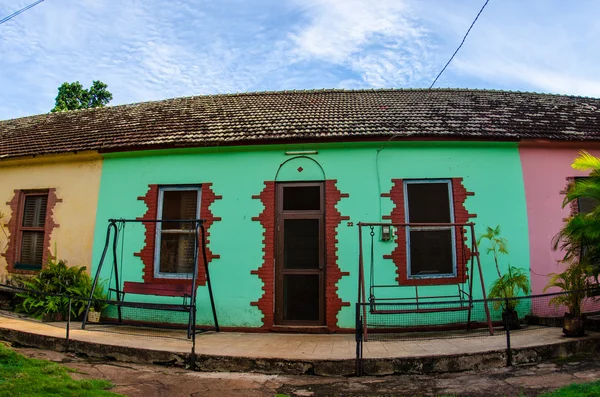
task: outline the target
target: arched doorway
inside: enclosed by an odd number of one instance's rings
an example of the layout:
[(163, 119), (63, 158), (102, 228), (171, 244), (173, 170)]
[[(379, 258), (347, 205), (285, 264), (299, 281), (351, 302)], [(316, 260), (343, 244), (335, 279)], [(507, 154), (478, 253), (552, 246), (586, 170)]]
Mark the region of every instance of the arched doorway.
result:
[(280, 325), (320, 326), (325, 324), (325, 204), (324, 173), (320, 164), (310, 157), (300, 156), (288, 160), (281, 165), (276, 175), (276, 236), (275, 297), (275, 324)]

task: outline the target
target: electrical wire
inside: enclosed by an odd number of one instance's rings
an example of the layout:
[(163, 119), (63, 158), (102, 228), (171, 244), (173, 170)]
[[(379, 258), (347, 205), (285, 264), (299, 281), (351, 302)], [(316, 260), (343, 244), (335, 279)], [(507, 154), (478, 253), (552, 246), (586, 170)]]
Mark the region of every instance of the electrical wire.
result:
[[(464, 43), (471, 30), (490, 0), (486, 0), (473, 21), (470, 26), (466, 33), (461, 42), (451, 57), (429, 87), (429, 91), (433, 88), (435, 84), (452, 61)], [(402, 133), (395, 133), (377, 150), (375, 162), (377, 182), (378, 186), (379, 194), (379, 216), (380, 220), (382, 219), (381, 186), (380, 174), (379, 167), (379, 157), (380, 153), (387, 145), (391, 141), (395, 138), (402, 135)]]
[(44, 1), (45, 0), (39, 0), (35, 2), (1, 19), (0, 20), (0, 24), (2, 24), (6, 22), (20, 14), (37, 5)]
[(449, 60), (437, 76), (429, 88), (429, 89), (433, 88), (433, 87), (439, 78), (443, 73), (452, 61), (464, 43), (471, 30), (486, 6), (490, 0), (486, 0), (486, 1), (480, 10), (467, 31), (460, 44), (455, 51)]

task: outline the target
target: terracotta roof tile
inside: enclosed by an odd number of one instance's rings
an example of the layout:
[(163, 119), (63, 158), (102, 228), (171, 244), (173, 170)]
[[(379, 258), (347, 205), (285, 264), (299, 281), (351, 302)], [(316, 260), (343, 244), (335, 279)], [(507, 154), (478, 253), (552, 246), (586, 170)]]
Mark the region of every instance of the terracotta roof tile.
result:
[(283, 142), (355, 139), (379, 139), (396, 135), (400, 137), (467, 138), (491, 140), (547, 139), (556, 140), (600, 140), (600, 99), (542, 94), (499, 91), (451, 89), (419, 90), (388, 90), (338, 90), (288, 91), (188, 97), (127, 105), (33, 116), (0, 122), (0, 158), (4, 158), (88, 150), (119, 151), (158, 147), (183, 147)]

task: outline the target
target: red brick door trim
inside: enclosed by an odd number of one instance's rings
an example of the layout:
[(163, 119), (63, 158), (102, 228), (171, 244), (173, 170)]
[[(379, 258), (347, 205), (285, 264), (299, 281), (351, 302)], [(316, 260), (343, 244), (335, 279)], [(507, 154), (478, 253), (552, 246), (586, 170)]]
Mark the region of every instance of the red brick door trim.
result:
[[(325, 190), (325, 254), (326, 260), (325, 279), (325, 324), (329, 331), (335, 331), (339, 329), (337, 322), (337, 315), (343, 306), (349, 306), (350, 302), (343, 302), (339, 296), (337, 284), (343, 276), (348, 276), (350, 272), (342, 272), (337, 262), (337, 228), (343, 220), (349, 220), (348, 216), (342, 216), (336, 207), (341, 198), (347, 198), (348, 194), (341, 193), (336, 186), (337, 180), (326, 180), (324, 184)], [(276, 185), (274, 181), (265, 181), (265, 186), (260, 194), (251, 198), (261, 200), (264, 208), (260, 215), (251, 219), (260, 222), (263, 228), (263, 262), (259, 268), (251, 271), (252, 275), (257, 275), (263, 283), (263, 295), (256, 301), (250, 304), (256, 306), (263, 314), (263, 330), (270, 330), (274, 328), (275, 294), (275, 244), (276, 212)]]

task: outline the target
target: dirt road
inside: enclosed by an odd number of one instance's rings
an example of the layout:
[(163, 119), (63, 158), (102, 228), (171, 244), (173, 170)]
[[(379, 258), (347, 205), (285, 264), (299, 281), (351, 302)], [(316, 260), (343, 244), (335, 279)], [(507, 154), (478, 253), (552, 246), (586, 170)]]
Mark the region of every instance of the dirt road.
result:
[(14, 348), (19, 352), (27, 356), (59, 362), (77, 371), (72, 377), (79, 378), (104, 378), (116, 385), (112, 391), (132, 397), (186, 396), (197, 397), (273, 397), (278, 393), (296, 396), (433, 396), (443, 395), (464, 396), (535, 396), (542, 391), (553, 389), (572, 383), (600, 380), (600, 359), (593, 356), (510, 368), (454, 374), (345, 378), (330, 378), (311, 376), (286, 376), (245, 373), (208, 373), (192, 372), (179, 368), (100, 361), (52, 351), (28, 348)]

